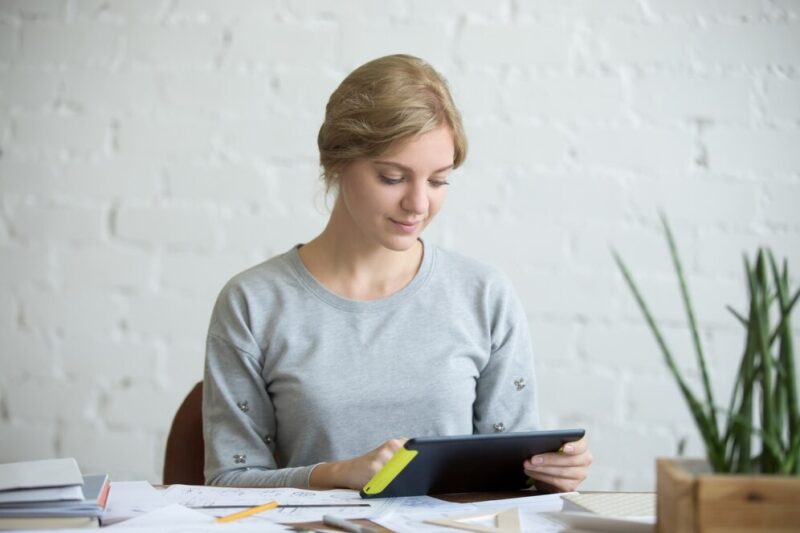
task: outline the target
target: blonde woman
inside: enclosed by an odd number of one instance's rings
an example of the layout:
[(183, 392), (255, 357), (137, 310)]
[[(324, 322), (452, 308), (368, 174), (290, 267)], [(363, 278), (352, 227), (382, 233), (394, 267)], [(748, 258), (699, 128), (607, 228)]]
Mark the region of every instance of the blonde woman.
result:
[[(214, 309), (208, 334), (203, 409), (207, 483), (218, 485), (362, 488), (404, 442), (403, 436), (414, 437), (531, 430), (539, 428), (532, 351), (525, 315), (508, 279), (497, 270), (425, 242), (420, 236), (443, 206), (451, 172), (463, 163), (468, 147), (461, 119), (443, 78), (424, 61), (403, 54), (374, 59), (352, 72), (331, 95), (318, 139), (324, 181), (337, 196), (327, 225), (320, 235), (234, 277), (222, 290)], [(567, 445), (563, 452), (532, 457), (519, 467), (552, 490), (573, 490), (586, 477), (591, 456), (585, 439)]]

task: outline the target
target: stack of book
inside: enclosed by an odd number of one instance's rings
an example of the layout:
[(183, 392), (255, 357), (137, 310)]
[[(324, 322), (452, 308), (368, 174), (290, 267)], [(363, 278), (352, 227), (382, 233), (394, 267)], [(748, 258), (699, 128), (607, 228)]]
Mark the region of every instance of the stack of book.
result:
[(99, 520), (105, 508), (109, 487), (108, 476), (104, 474), (83, 476), (75, 460), (70, 458), (0, 464), (0, 530), (23, 529), (88, 528), (99, 527)]

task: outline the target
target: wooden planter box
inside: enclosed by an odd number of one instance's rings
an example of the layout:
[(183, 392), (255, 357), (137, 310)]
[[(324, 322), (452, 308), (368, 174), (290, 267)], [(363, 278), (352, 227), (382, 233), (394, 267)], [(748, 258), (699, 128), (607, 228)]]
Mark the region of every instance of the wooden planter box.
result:
[(657, 460), (657, 533), (775, 532), (800, 532), (800, 477), (712, 474), (704, 460), (683, 460), (662, 458)]

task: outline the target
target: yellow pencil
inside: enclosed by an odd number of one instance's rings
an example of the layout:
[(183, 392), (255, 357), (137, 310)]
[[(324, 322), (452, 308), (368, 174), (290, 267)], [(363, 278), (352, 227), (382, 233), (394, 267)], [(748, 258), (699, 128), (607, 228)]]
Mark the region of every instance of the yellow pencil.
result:
[(278, 507), (278, 501), (272, 501), (267, 503), (228, 515), (216, 518), (217, 523), (225, 523), (237, 520), (243, 518)]

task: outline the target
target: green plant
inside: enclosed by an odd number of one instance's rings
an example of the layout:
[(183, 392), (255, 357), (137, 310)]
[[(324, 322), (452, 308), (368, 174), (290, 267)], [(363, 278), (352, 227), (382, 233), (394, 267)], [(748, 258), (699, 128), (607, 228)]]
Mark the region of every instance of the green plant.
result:
[[(749, 296), (749, 311), (746, 317), (727, 307), (746, 330), (746, 341), (728, 409), (722, 408), (715, 402), (697, 323), (676, 245), (666, 218), (662, 214), (661, 219), (679, 284), (683, 303), (687, 316), (702, 381), (703, 397), (695, 395), (678, 367), (661, 331), (629, 271), (618, 253), (613, 251), (614, 258), (635, 298), (690, 409), (706, 448), (707, 458), (714, 472), (781, 474), (800, 475), (800, 405), (798, 401), (791, 318), (791, 312), (800, 297), (800, 290), (790, 295), (788, 266), (785, 260), (780, 271), (769, 249), (759, 248), (752, 264), (745, 254), (744, 260)], [(754, 440), (761, 443), (760, 450), (752, 450)]]

